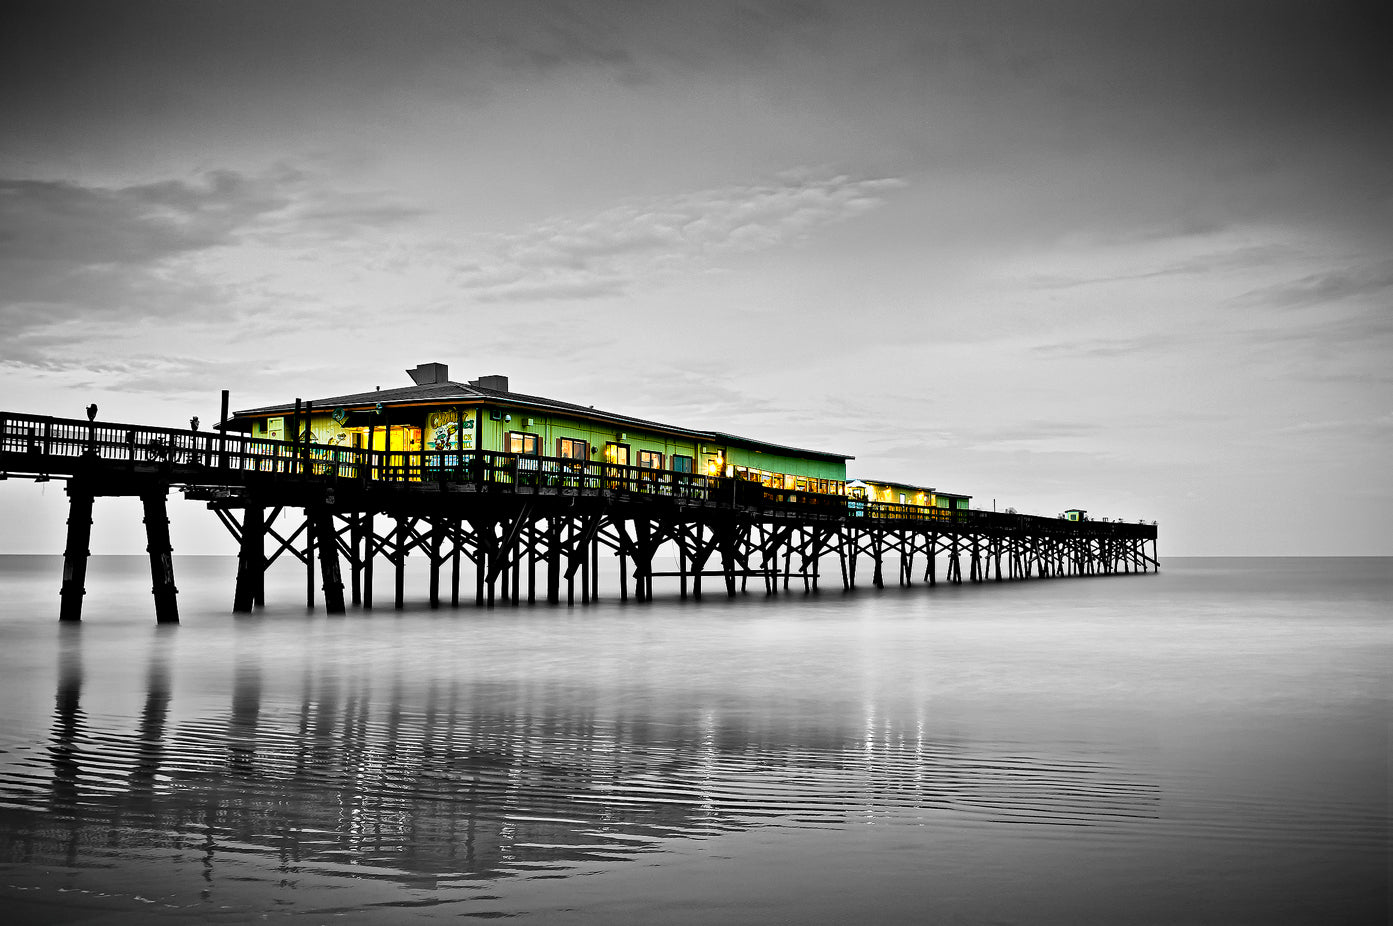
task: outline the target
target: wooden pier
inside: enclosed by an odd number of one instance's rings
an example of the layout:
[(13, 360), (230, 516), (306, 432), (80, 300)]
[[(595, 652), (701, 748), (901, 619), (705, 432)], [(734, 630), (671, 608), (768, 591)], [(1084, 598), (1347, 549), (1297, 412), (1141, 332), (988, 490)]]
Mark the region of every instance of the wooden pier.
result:
[[(265, 570), (287, 554), (306, 568), (306, 604), (314, 607), (317, 586), (328, 614), (343, 614), (349, 605), (372, 608), (386, 582), (395, 609), (406, 603), (406, 557), (413, 552), (427, 558), (430, 607), (461, 604), (463, 582), (471, 578), (475, 605), (589, 603), (599, 598), (601, 550), (618, 561), (618, 599), (652, 600), (655, 579), (676, 580), (680, 597), (702, 598), (704, 578), (730, 596), (762, 588), (765, 594), (820, 591), (828, 564), (842, 589), (855, 589), (863, 560), (871, 564), (870, 584), (953, 583), (1155, 572), (1159, 567), (1156, 524), (1085, 520), (851, 500), (845, 496), (777, 490), (734, 476), (660, 470), (597, 461), (468, 450), (402, 452), (273, 440), (229, 433), (173, 429), (0, 412), (0, 478), (66, 479), (70, 508), (60, 599), (60, 621), (81, 620), (94, 500), (104, 496), (138, 497), (142, 501), (157, 622), (179, 621), (166, 503), (172, 488), (209, 507), (234, 537), (240, 550), (232, 610), (246, 613), (265, 603)], [(678, 569), (654, 569), (660, 549), (674, 555)]]

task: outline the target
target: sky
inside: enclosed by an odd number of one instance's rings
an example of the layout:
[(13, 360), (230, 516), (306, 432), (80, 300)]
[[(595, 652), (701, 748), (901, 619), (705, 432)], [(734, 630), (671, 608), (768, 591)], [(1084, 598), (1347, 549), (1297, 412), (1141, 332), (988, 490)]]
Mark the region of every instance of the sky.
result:
[[(455, 381), (508, 374), (513, 389), (661, 421), (853, 455), (848, 473), (972, 494), (975, 506), (1158, 521), (1163, 555), (1393, 555), (1393, 116), (1392, 12), (1386, 2), (1208, 0), (739, 2), (314, 2), (10, 2), (0, 43), (0, 410), (77, 417), (95, 400), (105, 420), (182, 426), (192, 414), (214, 422), (224, 388), (235, 409), (403, 385), (418, 362), (446, 362)], [(66, 511), (61, 484), (8, 480), (0, 488), (1, 552), (61, 552)], [(97, 505), (93, 552), (144, 552), (138, 505), (103, 498)], [(172, 506), (176, 553), (236, 552), (212, 513), (183, 501)]]

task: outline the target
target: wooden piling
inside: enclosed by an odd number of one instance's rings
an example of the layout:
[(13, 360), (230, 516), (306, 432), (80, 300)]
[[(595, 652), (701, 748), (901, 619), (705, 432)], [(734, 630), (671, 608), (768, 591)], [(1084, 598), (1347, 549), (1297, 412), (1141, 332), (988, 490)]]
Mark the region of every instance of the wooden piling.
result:
[(254, 606), (264, 601), (265, 545), (265, 509), (259, 504), (253, 504), (244, 509), (239, 545), (238, 564), (233, 607), (234, 613), (251, 613)]
[(67, 489), (69, 497), (69, 516), (67, 524), (67, 541), (65, 546), (63, 579), (60, 591), (60, 622), (80, 622), (85, 592), (85, 581), (88, 564), (94, 495), (84, 480), (73, 479), (69, 483)]
[(151, 570), (152, 586), (157, 622), (163, 624), (178, 623), (177, 590), (175, 586), (166, 502), (167, 488), (156, 490), (147, 490), (141, 494), (147, 538), (147, 549)]
[(342, 577), (331, 512), (325, 507), (317, 506), (306, 513), (310, 519), (310, 533), (313, 539), (313, 544), (318, 550), (326, 613), (332, 615), (345, 614)]
[(395, 533), (395, 541), (391, 553), (394, 569), (394, 609), (399, 610), (404, 609), (405, 591), (405, 560), (407, 553), (407, 539), (409, 528), (409, 519), (403, 515), (398, 515)]
[(373, 609), (373, 595), (374, 561), (377, 553), (378, 545), (375, 532), (374, 515), (372, 511), (368, 511), (363, 516), (362, 534), (363, 538), (363, 552), (361, 558), (361, 564), (363, 587), (363, 608), (368, 609)]

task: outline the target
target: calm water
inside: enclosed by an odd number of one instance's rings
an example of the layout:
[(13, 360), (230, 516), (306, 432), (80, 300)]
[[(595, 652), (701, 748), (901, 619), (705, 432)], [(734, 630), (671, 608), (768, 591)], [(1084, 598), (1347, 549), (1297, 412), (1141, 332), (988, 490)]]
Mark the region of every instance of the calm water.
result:
[(311, 923), (399, 922), (505, 916), (551, 923), (1387, 923), (1389, 908), (1389, 783), (1393, 560), (1168, 560), (1161, 575), (820, 594), (566, 608), (355, 611), (335, 619), (304, 611), (302, 573), (273, 573), (265, 612), (237, 619), (230, 614), (233, 559), (178, 559), (182, 626), (156, 628), (142, 558), (94, 558), (83, 625), (57, 624), (58, 557), (0, 557), (0, 904), (9, 922), (238, 923), (292, 916)]

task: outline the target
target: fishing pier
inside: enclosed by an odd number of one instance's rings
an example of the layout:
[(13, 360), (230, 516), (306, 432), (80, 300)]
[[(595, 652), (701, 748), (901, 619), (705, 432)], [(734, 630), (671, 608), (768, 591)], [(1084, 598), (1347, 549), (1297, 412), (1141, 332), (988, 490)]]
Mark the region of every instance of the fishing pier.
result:
[[(390, 420), (368, 422), (365, 446), (312, 440), (315, 405), (295, 403), (285, 440), (234, 431), (224, 392), (221, 428), (203, 431), (0, 412), (0, 478), (65, 479), (70, 507), (60, 597), (60, 621), (81, 620), (94, 503), (99, 497), (134, 496), (142, 502), (156, 620), (179, 621), (167, 506), (172, 489), (210, 509), (236, 540), (239, 559), (231, 610), (245, 614), (264, 604), (266, 570), (285, 555), (304, 566), (306, 603), (336, 615), (389, 598), (396, 609), (406, 603), (406, 557), (414, 553), (427, 559), (429, 606), (460, 605), (463, 593), (479, 606), (528, 603), (587, 604), (600, 598), (601, 553), (617, 560), (618, 599), (652, 600), (656, 578), (676, 583), (680, 597), (701, 598), (713, 585), (730, 597), (761, 587), (766, 594), (819, 591), (830, 575), (846, 591), (867, 580), (873, 586), (997, 581), (1152, 572), (1159, 568), (1156, 524), (1056, 518), (884, 500), (848, 488), (844, 480), (771, 476), (727, 462), (738, 456), (734, 437), (711, 451), (717, 463), (697, 469), (676, 453), (635, 466), (607, 447), (599, 460), (573, 438), (555, 438), (562, 454), (485, 449), (458, 438), (461, 421), (486, 421), (487, 406), (472, 420), (458, 400), (450, 409), (455, 438), (440, 449), (394, 445)], [(727, 436), (694, 431), (693, 455)], [(661, 548), (677, 568), (654, 569)], [(331, 414), (346, 420), (342, 405)]]

